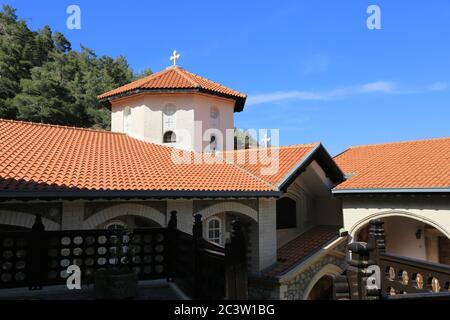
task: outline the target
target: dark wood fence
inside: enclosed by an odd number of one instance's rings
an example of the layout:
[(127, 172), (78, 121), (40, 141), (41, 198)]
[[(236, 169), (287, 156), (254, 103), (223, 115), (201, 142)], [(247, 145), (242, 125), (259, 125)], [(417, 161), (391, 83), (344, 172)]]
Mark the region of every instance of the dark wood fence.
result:
[(117, 250), (132, 251), (131, 260), (127, 262), (137, 275), (139, 280), (164, 279), (175, 282), (186, 295), (195, 299), (245, 299), (247, 295), (247, 279), (245, 242), (239, 240), (243, 238), (240, 221), (234, 221), (231, 242), (224, 248), (206, 241), (202, 236), (202, 224), (200, 215), (195, 216), (193, 236), (178, 230), (176, 212), (172, 212), (168, 227), (135, 229), (130, 235), (111, 230), (87, 230), (45, 231), (39, 216), (31, 231), (9, 232), (0, 232), (0, 288), (22, 287), (39, 288), (45, 285), (64, 284), (68, 276), (66, 269), (70, 265), (77, 265), (81, 269), (83, 283), (93, 283), (95, 271), (116, 266), (118, 257)]
[(407, 299), (441, 299), (450, 300), (450, 266), (428, 262), (407, 257), (386, 253), (385, 248), (385, 235), (382, 221), (378, 219), (370, 221), (369, 239), (367, 243), (361, 242), (354, 242), (349, 245), (349, 249), (352, 254), (352, 258), (344, 275), (335, 277), (335, 299), (357, 299), (361, 300), (372, 299), (386, 299), (390, 300)]

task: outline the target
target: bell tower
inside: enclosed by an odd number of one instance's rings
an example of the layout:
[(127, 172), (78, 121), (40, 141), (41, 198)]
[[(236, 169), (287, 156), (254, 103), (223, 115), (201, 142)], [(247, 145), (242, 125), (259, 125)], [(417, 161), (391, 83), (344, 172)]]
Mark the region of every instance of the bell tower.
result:
[(122, 132), (144, 141), (197, 152), (207, 152), (232, 149), (234, 145), (234, 139), (230, 134), (234, 129), (234, 112), (239, 112), (243, 110), (246, 99), (246, 95), (183, 69), (176, 64), (181, 55), (175, 51), (170, 59), (173, 64), (166, 69), (103, 94), (98, 97), (101, 101), (108, 101), (111, 105), (111, 131)]

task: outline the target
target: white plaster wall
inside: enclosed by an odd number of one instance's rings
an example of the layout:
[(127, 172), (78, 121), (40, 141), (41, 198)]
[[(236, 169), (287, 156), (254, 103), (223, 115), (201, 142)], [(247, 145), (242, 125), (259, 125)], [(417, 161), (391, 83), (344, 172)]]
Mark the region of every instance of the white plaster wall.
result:
[[(23, 227), (31, 229), (35, 221), (36, 215), (23, 212), (7, 210), (0, 210), (0, 224)], [(57, 223), (42, 216), (42, 221), (46, 230), (49, 231), (60, 230), (61, 226)]]
[(174, 210), (177, 211), (177, 228), (185, 233), (192, 234), (193, 222), (193, 200), (167, 200), (167, 216), (170, 220), (170, 212)]
[(155, 209), (148, 206), (143, 205), (130, 202), (131, 203), (124, 203), (111, 206), (97, 212), (88, 218), (83, 222), (83, 229), (93, 229), (97, 228), (102, 225), (106, 222), (110, 220), (129, 215), (140, 216), (151, 220), (163, 227), (165, 227), (167, 223), (167, 218), (165, 213), (162, 213)]
[(343, 197), (344, 228), (349, 231), (353, 237), (357, 231), (372, 219), (394, 216), (408, 217), (428, 224), (434, 227), (448, 237), (450, 237), (450, 198), (438, 196), (428, 197), (414, 197), (404, 196), (395, 198), (391, 197), (365, 197)]
[(62, 207), (62, 221), (61, 230), (72, 230), (83, 229), (84, 211), (84, 203), (79, 201), (75, 201), (73, 202), (63, 202)]
[[(391, 253), (413, 258), (425, 260), (427, 259), (426, 245), (425, 243), (424, 228), (425, 224), (416, 220), (406, 219), (402, 217), (391, 217), (385, 219), (385, 223), (384, 225), (386, 236), (386, 251)], [(420, 239), (416, 239), (415, 235), (418, 229), (422, 229), (422, 235)]]
[[(223, 148), (227, 149), (226, 136), (226, 129), (234, 129), (234, 108), (235, 102), (233, 100), (207, 95), (199, 95), (195, 95), (194, 101), (195, 121), (200, 121), (202, 125), (202, 134), (209, 129), (213, 129), (210, 114), (210, 111), (213, 106), (219, 110), (219, 127), (214, 129), (218, 129), (223, 135)], [(203, 141), (202, 137), (197, 137), (195, 145), (195, 150), (200, 151), (205, 149), (209, 143), (208, 138)], [(234, 137), (230, 144), (229, 142), (230, 149), (234, 149)]]
[(342, 206), (341, 199), (337, 198), (332, 198), (330, 192), (330, 196), (326, 197), (319, 197), (315, 199), (314, 204), (314, 219), (316, 224), (321, 225), (328, 225), (343, 226), (343, 219)]
[[(131, 129), (129, 135), (135, 138), (145, 141), (159, 144), (163, 144), (163, 111), (165, 106), (170, 103), (174, 104), (177, 108), (176, 115), (176, 129), (174, 130), (177, 135), (177, 143), (171, 144), (164, 144), (182, 149), (201, 151), (208, 143), (202, 141), (203, 133), (211, 127), (210, 114), (211, 107), (214, 106), (219, 110), (220, 116), (219, 129), (225, 137), (225, 128), (234, 128), (233, 116), (234, 104), (233, 100), (196, 93), (174, 93), (166, 94), (146, 93), (118, 99), (112, 101), (111, 130), (115, 132), (123, 132), (123, 112), (126, 107), (130, 107), (131, 113), (130, 117)], [(202, 126), (201, 131), (195, 129), (195, 121), (202, 121)]]

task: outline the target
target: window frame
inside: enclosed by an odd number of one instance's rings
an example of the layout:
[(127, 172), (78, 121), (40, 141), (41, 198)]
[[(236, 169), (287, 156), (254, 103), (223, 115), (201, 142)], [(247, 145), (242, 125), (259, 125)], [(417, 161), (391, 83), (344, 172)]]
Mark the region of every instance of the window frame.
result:
[[(298, 228), (298, 220), (297, 216), (298, 216), (297, 212), (298, 208), (298, 202), (294, 199), (290, 197), (285, 196), (280, 198), (276, 201), (276, 229), (278, 230), (289, 229), (293, 229)], [(289, 216), (283, 211), (279, 207), (279, 203), (281, 203), (281, 201), (288, 201), (292, 202), (287, 206), (289, 207), (293, 204), (295, 208), (291, 214), (293, 213), (293, 217)], [(280, 216), (283, 215), (283, 217)]]
[[(167, 130), (169, 131), (164, 132), (163, 137), (163, 142), (164, 144), (175, 143), (177, 142), (177, 137), (176, 133), (172, 130)], [(170, 139), (169, 138), (166, 142), (166, 135), (170, 133), (171, 134)], [(174, 136), (174, 140), (173, 138)]]
[[(207, 240), (214, 243), (221, 245), (223, 241), (222, 240), (222, 219), (218, 217), (212, 217), (207, 220), (206, 235)], [(217, 237), (210, 237), (210, 231), (218, 231), (218, 233)], [(213, 222), (217, 222), (219, 226), (211, 228), (210, 223)]]

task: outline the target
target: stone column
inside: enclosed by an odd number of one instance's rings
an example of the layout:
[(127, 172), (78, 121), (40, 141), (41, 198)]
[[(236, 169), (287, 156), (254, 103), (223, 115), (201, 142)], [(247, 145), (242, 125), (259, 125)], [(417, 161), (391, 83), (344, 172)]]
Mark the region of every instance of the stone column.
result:
[(273, 198), (262, 198), (258, 200), (258, 223), (252, 230), (250, 242), (252, 247), (250, 252), (252, 264), (252, 273), (256, 274), (260, 274), (261, 271), (276, 263), (277, 255), (276, 217), (276, 200)]

